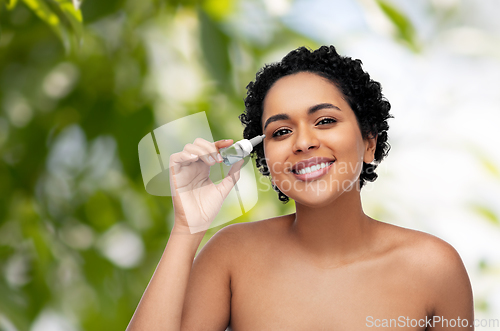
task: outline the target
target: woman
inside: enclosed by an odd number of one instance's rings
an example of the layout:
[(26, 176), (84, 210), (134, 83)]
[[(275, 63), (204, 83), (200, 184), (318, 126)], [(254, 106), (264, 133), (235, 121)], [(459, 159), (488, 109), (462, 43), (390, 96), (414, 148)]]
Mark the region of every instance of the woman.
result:
[(221, 160), (217, 150), (230, 145), (232, 141), (208, 142), (200, 139), (186, 146), (182, 152), (172, 155), (170, 162), (175, 216), (175, 225), (162, 258), (129, 326), (129, 330), (266, 330), (356, 330), (377, 327), (431, 330), (472, 329), (473, 307), (471, 286), (461, 259), (450, 245), (431, 235), (380, 222), (363, 213), (359, 192), (364, 182), (376, 180), (375, 167), (388, 153), (387, 133), (390, 104), (382, 97), (380, 85), (362, 70), (360, 61), (338, 55), (334, 47), (324, 46), (313, 52), (303, 47), (289, 53), (281, 62), (265, 66), (247, 87), (246, 110), (240, 118), (245, 127), (245, 139), (265, 133), (266, 139), (253, 151), (262, 174), (270, 176), (280, 200), (294, 199), (296, 206), (296, 213), (262, 221), (230, 225), (216, 233), (193, 262), (194, 256), (206, 230), (239, 176), (240, 163), (234, 165), (228, 176), (218, 186), (208, 181), (208, 168)]

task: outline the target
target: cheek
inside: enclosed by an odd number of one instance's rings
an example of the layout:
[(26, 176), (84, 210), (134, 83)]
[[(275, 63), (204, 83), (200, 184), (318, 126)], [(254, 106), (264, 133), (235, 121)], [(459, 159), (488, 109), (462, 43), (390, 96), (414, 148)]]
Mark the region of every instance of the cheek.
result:
[(358, 153), (364, 151), (364, 146), (361, 134), (357, 128), (358, 127), (346, 126), (339, 130), (335, 131), (330, 134), (329, 140), (336, 148), (339, 152), (352, 154), (353, 153)]
[(338, 159), (337, 168), (340, 169), (350, 169), (350, 172), (357, 172), (358, 168), (362, 167), (362, 163), (364, 155), (364, 145), (360, 133), (358, 138), (357, 132), (347, 128), (344, 130), (331, 131), (325, 138), (326, 143), (329, 149), (331, 149), (333, 154)]
[(337, 130), (335, 131), (325, 132), (324, 141), (329, 148), (334, 152), (337, 157), (345, 156), (350, 153), (356, 151), (357, 146), (353, 134), (348, 130)]
[(287, 157), (289, 154), (286, 147), (280, 146), (267, 145), (264, 149), (268, 168), (272, 177), (275, 178), (287, 172), (286, 171), (287, 166), (291, 166), (292, 163), (286, 162)]

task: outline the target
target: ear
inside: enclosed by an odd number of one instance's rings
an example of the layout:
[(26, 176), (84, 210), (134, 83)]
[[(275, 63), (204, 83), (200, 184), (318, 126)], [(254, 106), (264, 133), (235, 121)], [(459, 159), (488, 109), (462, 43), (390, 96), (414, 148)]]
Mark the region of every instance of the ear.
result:
[(364, 140), (365, 146), (365, 150), (363, 160), (366, 163), (370, 163), (374, 161), (374, 156), (377, 144), (377, 137), (379, 136), (371, 134), (369, 137)]

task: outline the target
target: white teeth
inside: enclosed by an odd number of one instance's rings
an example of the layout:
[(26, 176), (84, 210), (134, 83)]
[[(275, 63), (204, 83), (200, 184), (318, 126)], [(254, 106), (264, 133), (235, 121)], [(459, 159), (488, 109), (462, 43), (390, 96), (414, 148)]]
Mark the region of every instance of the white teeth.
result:
[(297, 171), (295, 171), (299, 174), (304, 174), (314, 172), (329, 166), (329, 165), (333, 163), (334, 162), (328, 162), (326, 163), (324, 162), (322, 163), (301, 169)]
[(311, 172), (310, 167), (305, 167), (307, 168), (303, 168), (302, 170), (304, 174), (306, 173), (310, 173)]

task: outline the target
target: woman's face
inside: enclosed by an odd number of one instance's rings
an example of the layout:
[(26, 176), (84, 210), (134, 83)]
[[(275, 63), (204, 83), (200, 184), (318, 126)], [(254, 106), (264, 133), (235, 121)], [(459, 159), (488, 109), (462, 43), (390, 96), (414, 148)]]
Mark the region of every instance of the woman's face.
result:
[(329, 204), (344, 192), (357, 189), (363, 161), (369, 163), (373, 161), (377, 138), (363, 140), (355, 115), (338, 88), (328, 80), (311, 72), (300, 72), (279, 79), (269, 90), (264, 100), (262, 122), (263, 131), (266, 135), (264, 142), (264, 152), (273, 181), (283, 193), (301, 204), (312, 206), (321, 206)]

